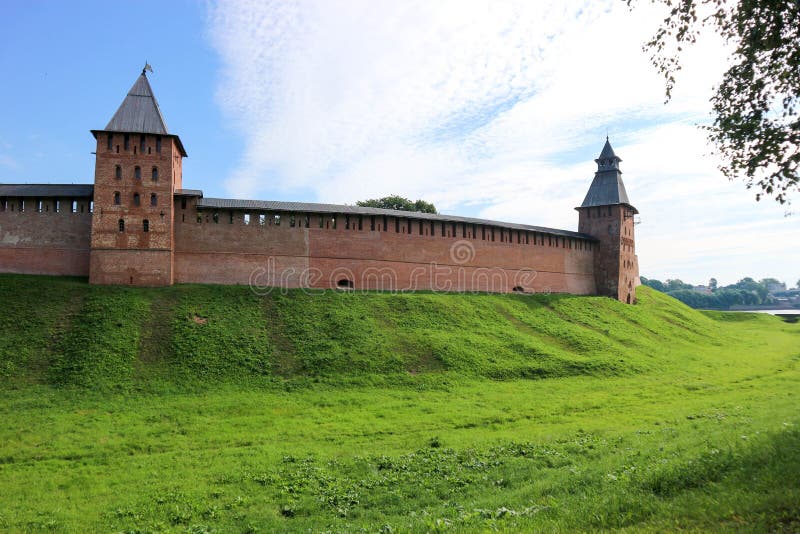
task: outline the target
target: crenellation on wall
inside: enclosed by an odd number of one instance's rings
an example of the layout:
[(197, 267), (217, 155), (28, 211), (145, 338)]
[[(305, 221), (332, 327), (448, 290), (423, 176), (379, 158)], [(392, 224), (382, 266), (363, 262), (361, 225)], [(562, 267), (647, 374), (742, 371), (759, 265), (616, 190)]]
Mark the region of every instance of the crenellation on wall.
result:
[[(63, 209), (55, 210), (55, 199), (29, 197), (4, 197), (5, 204), (0, 200), (0, 272), (78, 276), (87, 276), (89, 271), (89, 241), (91, 222), (91, 215), (88, 210), (92, 202), (88, 199), (79, 199), (75, 201), (84, 207), (83, 212)], [(19, 208), (22, 204), (26, 206), (22, 212)], [(70, 201), (70, 208), (72, 199), (64, 199)]]
[[(335, 272), (343, 270), (352, 272), (354, 288), (379, 289), (369, 272), (391, 273), (391, 286), (403, 289), (436, 289), (440, 282), (453, 288), (491, 288), (495, 291), (512, 291), (515, 286), (528, 291), (561, 291), (588, 294), (594, 293), (592, 240), (574, 239), (527, 231), (505, 229), (505, 239), (491, 241), (491, 231), (474, 235), (470, 224), (455, 223), (455, 237), (452, 223), (399, 217), (396, 224), (386, 215), (386, 230), (382, 217), (362, 216), (359, 230), (359, 217), (348, 214), (262, 211), (250, 210), (197, 210), (195, 201), (176, 199), (175, 252), (175, 282), (201, 282), (205, 271), (214, 283), (246, 284), (254, 282), (252, 277), (283, 280), (292, 286), (336, 288)], [(467, 261), (454, 257), (453, 246), (467, 244), (471, 247)], [(399, 221), (404, 219), (424, 231), (408, 233)], [(490, 226), (499, 238), (501, 228)]]

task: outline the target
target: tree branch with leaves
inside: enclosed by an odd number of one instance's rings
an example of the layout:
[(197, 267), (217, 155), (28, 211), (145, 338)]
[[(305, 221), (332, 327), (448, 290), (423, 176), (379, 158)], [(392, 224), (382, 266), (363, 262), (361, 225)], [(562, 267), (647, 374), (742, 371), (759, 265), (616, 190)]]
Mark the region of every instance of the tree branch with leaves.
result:
[[(675, 77), (681, 66), (680, 57), (685, 48), (694, 43), (703, 29), (716, 31), (733, 49), (730, 66), (724, 74), (711, 99), (714, 122), (705, 128), (722, 161), (720, 170), (728, 179), (743, 179), (748, 189), (756, 188), (756, 200), (770, 196), (782, 204), (790, 201), (790, 195), (800, 190), (800, 117), (798, 107), (800, 95), (800, 3), (796, 0), (649, 0), (668, 7), (668, 14), (654, 36), (643, 48), (651, 54), (651, 61), (666, 81), (666, 101), (670, 100), (676, 81)], [(638, 0), (626, 0), (630, 7)]]

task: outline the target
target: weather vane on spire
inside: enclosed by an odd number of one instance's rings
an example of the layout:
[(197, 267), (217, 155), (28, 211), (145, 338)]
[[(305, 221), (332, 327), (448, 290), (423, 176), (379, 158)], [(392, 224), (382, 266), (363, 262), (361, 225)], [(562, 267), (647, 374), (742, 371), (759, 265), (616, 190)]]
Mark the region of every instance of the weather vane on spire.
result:
[(142, 75), (145, 75), (147, 71), (151, 72), (152, 74), (153, 70), (153, 68), (146, 60), (145, 65), (142, 71)]

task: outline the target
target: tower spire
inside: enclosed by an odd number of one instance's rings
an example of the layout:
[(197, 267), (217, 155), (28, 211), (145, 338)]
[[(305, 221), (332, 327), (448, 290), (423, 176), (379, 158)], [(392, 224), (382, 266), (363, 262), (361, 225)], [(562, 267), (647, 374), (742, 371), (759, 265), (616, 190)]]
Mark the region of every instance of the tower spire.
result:
[(615, 153), (610, 143), (608, 135), (607, 135), (605, 144), (599, 156), (595, 161), (598, 165), (598, 172), (610, 170), (614, 170), (621, 172), (619, 169), (619, 164), (622, 160)]
[(621, 204), (630, 205), (622, 178), (619, 164), (622, 160), (615, 154), (608, 137), (599, 156), (595, 161), (598, 166), (594, 179), (580, 208)]

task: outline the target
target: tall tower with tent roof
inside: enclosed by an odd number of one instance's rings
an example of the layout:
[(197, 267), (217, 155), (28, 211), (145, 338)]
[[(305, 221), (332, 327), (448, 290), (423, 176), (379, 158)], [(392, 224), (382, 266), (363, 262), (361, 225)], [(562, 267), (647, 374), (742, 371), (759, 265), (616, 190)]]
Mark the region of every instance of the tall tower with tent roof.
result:
[(591, 185), (580, 207), (575, 208), (579, 213), (579, 232), (591, 235), (599, 240), (594, 257), (594, 274), (597, 293), (629, 303), (635, 302), (635, 287), (640, 284), (634, 237), (634, 218), (639, 212), (630, 202), (622, 178), (622, 173), (619, 165), (622, 160), (616, 155), (607, 138), (600, 155), (595, 161), (598, 167)]
[(186, 153), (178, 136), (169, 133), (165, 121), (146, 75), (150, 65), (146, 65), (106, 127), (92, 132), (97, 142), (91, 239), (90, 266), (90, 282), (98, 284), (119, 284), (141, 286), (159, 286), (172, 284), (174, 277), (173, 193), (182, 186), (182, 160)]

